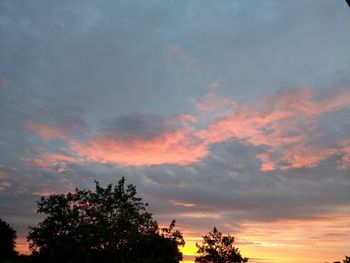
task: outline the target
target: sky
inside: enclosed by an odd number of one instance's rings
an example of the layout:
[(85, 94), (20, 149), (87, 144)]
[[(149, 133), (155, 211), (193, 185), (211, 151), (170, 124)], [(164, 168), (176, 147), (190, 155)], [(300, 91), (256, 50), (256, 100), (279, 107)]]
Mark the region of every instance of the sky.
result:
[(215, 226), (222, 232), (234, 235), (237, 248), (254, 263), (311, 263), (340, 260), (350, 253), (350, 10), (344, 0), (296, 0), (292, 1), (248, 0), (173, 0), (37, 1), (1, 0), (0, 8), (0, 216), (16, 229), (18, 237), (17, 248), (23, 253), (29, 251), (25, 240), (29, 225), (36, 225), (43, 217), (36, 213), (36, 202), (42, 196), (73, 191), (75, 187), (92, 189), (96, 179), (103, 185), (114, 184), (124, 175), (128, 183), (136, 184), (138, 193), (149, 205), (149, 210), (163, 226), (175, 219), (187, 242), (183, 250), (186, 262), (193, 260), (197, 241)]

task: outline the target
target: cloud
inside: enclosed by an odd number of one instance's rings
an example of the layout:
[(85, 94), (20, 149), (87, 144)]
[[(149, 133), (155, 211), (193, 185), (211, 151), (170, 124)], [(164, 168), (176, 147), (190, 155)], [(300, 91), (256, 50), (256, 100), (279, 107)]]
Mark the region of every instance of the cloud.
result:
[(47, 152), (38, 155), (33, 159), (23, 159), (23, 161), (27, 161), (30, 164), (39, 168), (51, 170), (51, 168), (56, 168), (55, 170), (58, 172), (65, 172), (67, 164), (78, 164), (83, 162), (77, 158), (73, 156), (61, 153), (53, 153)]
[(62, 190), (54, 191), (46, 189), (46, 191), (44, 188), (43, 190), (36, 192), (31, 193), (36, 196), (40, 196), (40, 197), (44, 196), (48, 196), (58, 194), (62, 194)]
[[(350, 106), (350, 92), (347, 90), (339, 90), (337, 89), (320, 94), (316, 94), (309, 88), (303, 88), (285, 91), (281, 91), (273, 96), (265, 96), (252, 103), (239, 104), (231, 103), (235, 106), (232, 111), (216, 118), (207, 128), (196, 132), (194, 135), (210, 144), (214, 144), (232, 140), (236, 140), (246, 144), (258, 147), (263, 147), (264, 149), (257, 157), (262, 163), (262, 170), (267, 171), (277, 169), (283, 169), (307, 167), (313, 167), (332, 156), (343, 155), (346, 160), (343, 150), (337, 145), (338, 141), (334, 141), (325, 146), (323, 142), (314, 142), (314, 136), (316, 131), (318, 121), (324, 114), (335, 112), (339, 110)], [(222, 100), (222, 104), (215, 103), (213, 107), (208, 107), (211, 111), (224, 106), (228, 103)]]
[[(154, 114), (128, 113), (130, 114), (125, 114), (114, 119), (106, 120), (102, 123), (102, 127), (99, 132), (107, 137), (115, 137), (124, 140), (135, 138), (139, 138), (147, 140), (149, 139), (153, 139), (163, 133), (166, 133), (174, 130), (177, 123), (165, 120), (160, 115)], [(183, 121), (188, 120), (185, 116)]]
[(174, 200), (169, 200), (169, 201), (172, 205), (186, 207), (192, 207), (197, 206), (193, 203), (189, 203), (181, 202)]
[(198, 73), (198, 70), (196, 66), (197, 62), (197, 60), (192, 56), (186, 52), (178, 45), (168, 45), (167, 47), (166, 45), (166, 50), (169, 54), (173, 55), (185, 63), (186, 67), (187, 70), (194, 73)]
[(0, 191), (4, 190), (5, 189), (10, 187), (12, 185), (8, 182), (4, 182), (0, 181)]
[(343, 141), (345, 142), (341, 142), (340, 148), (341, 148), (340, 150), (342, 154), (342, 156), (340, 160), (338, 162), (340, 168), (345, 169), (350, 169), (350, 141)]
[(8, 179), (7, 181), (8, 177), (5, 173), (5, 172), (0, 170), (0, 191), (1, 191), (7, 188), (11, 187), (12, 184), (9, 181), (8, 183)]
[(11, 83), (11, 82), (8, 78), (4, 77), (1, 77), (0, 75), (0, 87), (8, 87)]
[(210, 150), (213, 146), (224, 142), (235, 141), (254, 147), (260, 151), (255, 156), (261, 163), (261, 171), (267, 171), (314, 167), (332, 157), (336, 157), (339, 168), (348, 169), (349, 165), (349, 145), (346, 140), (337, 138), (328, 131), (319, 127), (320, 120), (326, 123), (331, 123), (331, 116), (339, 111), (348, 109), (350, 105), (350, 92), (342, 88), (315, 93), (310, 87), (281, 91), (269, 96), (260, 97), (254, 101), (237, 102), (231, 99), (222, 97), (211, 91), (204, 96), (196, 105), (199, 116), (184, 114), (175, 116), (165, 119), (155, 114), (146, 114), (134, 113), (123, 115), (117, 118), (103, 121), (97, 132), (86, 139), (79, 138), (75, 139), (68, 135), (71, 131), (70, 126), (55, 125), (33, 122), (27, 122), (26, 127), (33, 134), (45, 141), (59, 139), (68, 143), (63, 155), (54, 153), (39, 155), (35, 161), (38, 166), (62, 166), (62, 172), (65, 168), (65, 163), (77, 163), (86, 162), (110, 164), (119, 164), (129, 166), (156, 165), (168, 164), (187, 165), (201, 161), (210, 154)]
[(39, 115), (50, 116), (49, 121), (26, 121), (24, 125), (27, 131), (31, 134), (40, 138), (45, 141), (58, 140), (69, 140), (73, 136), (82, 136), (88, 129), (87, 123), (80, 118), (76, 116), (65, 115), (57, 117), (57, 113), (49, 111), (47, 112), (38, 111)]
[(48, 141), (56, 139), (64, 140), (69, 138), (66, 134), (65, 128), (55, 125), (49, 125), (44, 123), (40, 123), (32, 121), (30, 121), (25, 124), (26, 129), (32, 134), (36, 136), (37, 136), (43, 140)]
[(191, 131), (185, 128), (182, 128), (174, 131), (162, 133), (150, 139), (146, 139), (138, 137), (130, 139), (124, 140), (116, 136), (111, 135), (107, 136), (98, 136), (83, 142), (72, 141), (70, 144), (70, 150), (85, 160), (89, 162), (119, 164), (135, 166), (144, 165), (175, 164), (185, 165), (200, 161), (207, 155), (207, 147), (191, 135)]
[(67, 136), (60, 127), (43, 124), (28, 125), (32, 132), (44, 140), (55, 139), (61, 139), (66, 141), (68, 146), (62, 150), (65, 153), (45, 153), (37, 155), (34, 160), (26, 160), (39, 167), (48, 168), (52, 166), (58, 166), (60, 170), (64, 171), (67, 164), (74, 164), (84, 162), (129, 165), (131, 166), (169, 164), (178, 164), (183, 165), (197, 162), (204, 158), (207, 154), (207, 147), (199, 140), (191, 135), (192, 131), (190, 125), (195, 121), (194, 117), (187, 115), (178, 115), (165, 120), (158, 115), (152, 114), (140, 114), (134, 113), (132, 114), (124, 115), (116, 119), (103, 121), (97, 134), (85, 140), (76, 140)]

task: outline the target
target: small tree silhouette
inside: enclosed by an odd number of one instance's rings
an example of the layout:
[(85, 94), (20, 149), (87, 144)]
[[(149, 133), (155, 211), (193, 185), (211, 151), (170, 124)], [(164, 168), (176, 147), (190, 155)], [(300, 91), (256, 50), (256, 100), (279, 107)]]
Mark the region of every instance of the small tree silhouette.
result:
[(9, 259), (13, 258), (13, 257), (17, 256), (17, 252), (15, 250), (15, 245), (16, 233), (14, 229), (7, 223), (1, 219), (0, 220), (0, 262), (2, 262), (2, 260)]
[(195, 262), (206, 263), (241, 263), (248, 262), (248, 258), (243, 258), (240, 253), (238, 249), (234, 247), (233, 242), (234, 244), (234, 237), (227, 235), (222, 235), (222, 233), (218, 231), (216, 227), (214, 227), (213, 232), (209, 232), (208, 235), (203, 236), (202, 244), (195, 244), (198, 248), (197, 252), (201, 255), (195, 258)]

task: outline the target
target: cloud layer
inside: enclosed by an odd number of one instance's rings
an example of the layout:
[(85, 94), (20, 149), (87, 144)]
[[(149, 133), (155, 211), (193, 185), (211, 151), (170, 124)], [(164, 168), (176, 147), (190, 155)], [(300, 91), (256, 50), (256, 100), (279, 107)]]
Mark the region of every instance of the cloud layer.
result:
[[(45, 141), (54, 140), (61, 140), (67, 144), (67, 148), (62, 148), (64, 153), (48, 153), (40, 154), (35, 161), (39, 165), (55, 165), (59, 163), (72, 163), (87, 162), (135, 166), (168, 164), (189, 165), (200, 161), (208, 155), (213, 145), (230, 141), (236, 141), (259, 148), (260, 153), (255, 156), (261, 163), (261, 170), (265, 172), (280, 169), (315, 167), (323, 161), (333, 157), (337, 159), (338, 168), (345, 169), (349, 168), (349, 147), (348, 138), (337, 134), (327, 134), (331, 131), (321, 129), (319, 121), (330, 122), (332, 116), (342, 111), (349, 112), (350, 102), (350, 92), (346, 89), (334, 89), (317, 93), (310, 88), (301, 88), (281, 91), (271, 95), (266, 95), (253, 101), (238, 102), (227, 98), (222, 98), (211, 91), (197, 103), (198, 116), (188, 115), (182, 115), (164, 119), (156, 115), (138, 114), (130, 114), (113, 120), (105, 121), (96, 133), (86, 139), (78, 140), (69, 136), (66, 126), (55, 126), (44, 123), (29, 122), (25, 125), (29, 133)], [(331, 138), (325, 141), (324, 137)]]

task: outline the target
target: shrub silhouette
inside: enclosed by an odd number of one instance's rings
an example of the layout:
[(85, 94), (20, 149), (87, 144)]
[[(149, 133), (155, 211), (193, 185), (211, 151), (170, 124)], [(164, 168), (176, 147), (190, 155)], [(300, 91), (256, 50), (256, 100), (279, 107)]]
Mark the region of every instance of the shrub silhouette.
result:
[(208, 235), (203, 236), (202, 244), (196, 244), (198, 248), (197, 252), (201, 255), (195, 258), (195, 262), (206, 263), (241, 263), (248, 262), (248, 258), (243, 258), (240, 253), (238, 249), (233, 246), (234, 241), (234, 237), (227, 235), (222, 235), (222, 233), (218, 231), (216, 227), (214, 227), (213, 232), (209, 232)]
[(38, 204), (38, 213), (47, 214), (46, 218), (36, 226), (30, 227), (28, 239), (34, 262), (72, 262), (76, 263), (103, 262), (177, 262), (183, 258), (178, 246), (184, 245), (182, 234), (178, 231), (174, 231), (175, 221), (172, 221), (169, 227), (160, 229), (157, 223), (146, 210), (147, 205), (142, 202), (141, 198), (137, 197), (136, 187), (132, 185), (125, 186), (125, 180), (123, 177), (116, 186), (109, 185), (104, 189), (97, 181), (95, 191), (76, 189), (74, 193), (51, 195), (47, 197), (42, 197)]
[(7, 223), (1, 219), (0, 220), (0, 262), (2, 262), (6, 260), (9, 260), (17, 256), (17, 252), (15, 250), (15, 245), (16, 233), (14, 229)]

